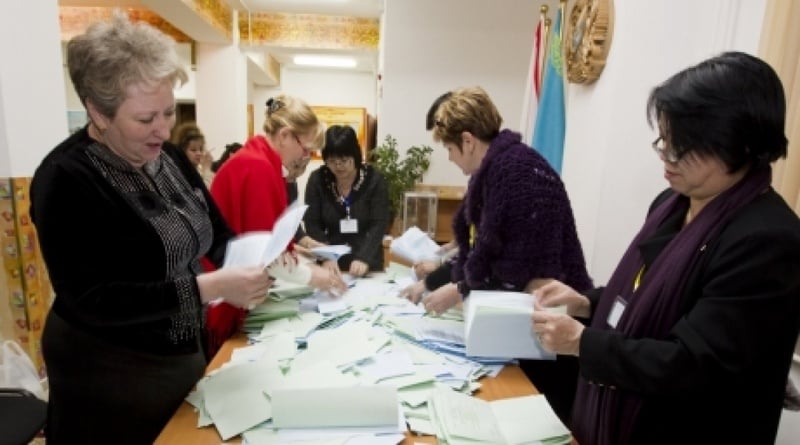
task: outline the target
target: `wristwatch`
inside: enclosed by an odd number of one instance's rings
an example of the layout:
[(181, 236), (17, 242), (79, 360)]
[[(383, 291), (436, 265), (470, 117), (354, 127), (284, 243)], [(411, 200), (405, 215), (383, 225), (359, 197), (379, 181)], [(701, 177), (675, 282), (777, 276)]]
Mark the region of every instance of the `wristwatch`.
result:
[(457, 289), (463, 300), (464, 299), (469, 296), (469, 294), (471, 290), (468, 284), (463, 280), (456, 283), (457, 287)]

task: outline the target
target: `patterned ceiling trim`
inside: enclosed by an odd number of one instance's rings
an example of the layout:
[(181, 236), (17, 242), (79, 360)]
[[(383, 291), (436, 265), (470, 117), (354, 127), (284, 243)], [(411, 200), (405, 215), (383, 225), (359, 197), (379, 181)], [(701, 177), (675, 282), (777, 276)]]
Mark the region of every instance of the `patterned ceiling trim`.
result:
[(222, 0), (182, 0), (185, 4), (193, 10), (197, 15), (201, 17), (219, 31), (230, 41), (232, 38), (232, 33), (233, 13), (230, 7)]
[[(250, 18), (250, 26), (248, 26), (248, 17), (243, 13), (239, 20), (240, 38), (241, 44), (280, 46), (299, 48), (332, 49), (342, 49), (351, 50), (358, 49), (377, 50), (379, 39), (379, 23), (377, 19), (306, 14), (271, 13), (251, 13)], [(252, 29), (252, 40), (250, 33)]]
[[(62, 41), (67, 41), (78, 35), (83, 34), (90, 24), (99, 21), (104, 21), (110, 19), (114, 10), (120, 8), (94, 7), (59, 7), (59, 14), (61, 37)], [(173, 38), (178, 42), (190, 42), (193, 40), (173, 26), (168, 22), (159, 16), (146, 9), (126, 8), (124, 10), (132, 21), (142, 21), (148, 23)]]

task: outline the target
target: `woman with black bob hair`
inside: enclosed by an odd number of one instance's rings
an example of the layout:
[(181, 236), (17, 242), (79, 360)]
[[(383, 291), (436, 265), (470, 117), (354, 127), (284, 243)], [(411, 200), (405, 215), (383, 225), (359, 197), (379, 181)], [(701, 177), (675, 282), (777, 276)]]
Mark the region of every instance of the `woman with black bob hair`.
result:
[(569, 315), (534, 311), (532, 327), (548, 350), (578, 357), (581, 374), (570, 427), (581, 445), (705, 443), (775, 443), (790, 363), (800, 327), (800, 220), (771, 186), (771, 163), (787, 154), (787, 140), (784, 134), (786, 105), (783, 88), (775, 71), (761, 59), (739, 52), (726, 52), (677, 73), (652, 91), (647, 104), (648, 120), (660, 135), (651, 145), (662, 162), (669, 188), (656, 198), (640, 232), (631, 243), (605, 288), (591, 290), (582, 295), (558, 281), (544, 286), (535, 293), (540, 306), (567, 305)]
[(371, 166), (364, 164), (361, 148), (355, 131), (349, 126), (333, 125), (327, 129), (322, 154), (324, 164), (310, 175), (305, 192), (305, 202), (309, 207), (304, 216), (305, 230), (310, 237), (323, 243), (334, 245), (346, 244), (352, 248), (351, 253), (340, 257), (338, 261), (341, 270), (359, 278), (370, 271), (382, 271), (384, 266), (382, 240), (389, 222), (389, 206), (387, 186), (383, 176)]

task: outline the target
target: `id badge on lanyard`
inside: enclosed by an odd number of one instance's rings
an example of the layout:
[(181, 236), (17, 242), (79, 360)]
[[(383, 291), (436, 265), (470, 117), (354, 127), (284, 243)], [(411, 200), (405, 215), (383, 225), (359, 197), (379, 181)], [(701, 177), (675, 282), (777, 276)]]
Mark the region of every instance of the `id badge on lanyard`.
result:
[(610, 327), (615, 329), (628, 303), (621, 296), (617, 296), (607, 318), (607, 323)]
[[(619, 294), (615, 299), (607, 318), (607, 323), (610, 327), (615, 329), (627, 306), (628, 301)], [(645, 266), (643, 265), (639, 270), (634, 280), (631, 292), (631, 296), (633, 295), (640, 285), (643, 274), (644, 274)]]
[(340, 233), (358, 233), (358, 226), (357, 219), (351, 219), (350, 214), (351, 195), (349, 194), (347, 197), (343, 198), (343, 203), (345, 207), (346, 213), (346, 217), (340, 220)]

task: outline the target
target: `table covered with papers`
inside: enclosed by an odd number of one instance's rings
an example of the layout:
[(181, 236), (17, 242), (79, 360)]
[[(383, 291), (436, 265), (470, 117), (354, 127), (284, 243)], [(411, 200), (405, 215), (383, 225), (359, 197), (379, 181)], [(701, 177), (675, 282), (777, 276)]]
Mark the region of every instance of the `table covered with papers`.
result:
[(486, 444), (573, 443), (569, 432), (517, 365), (505, 359), (483, 359), (465, 356), (463, 316), (457, 309), (435, 318), (396, 294), (410, 272), (407, 268), (392, 268), (386, 273), (354, 281), (352, 287), (340, 298), (279, 284), (269, 301), (249, 313), (245, 333), (227, 342), (208, 367), (208, 371), (159, 436), (156, 444), (217, 444), (222, 442), (254, 444), (397, 444), (438, 443), (457, 444)]

